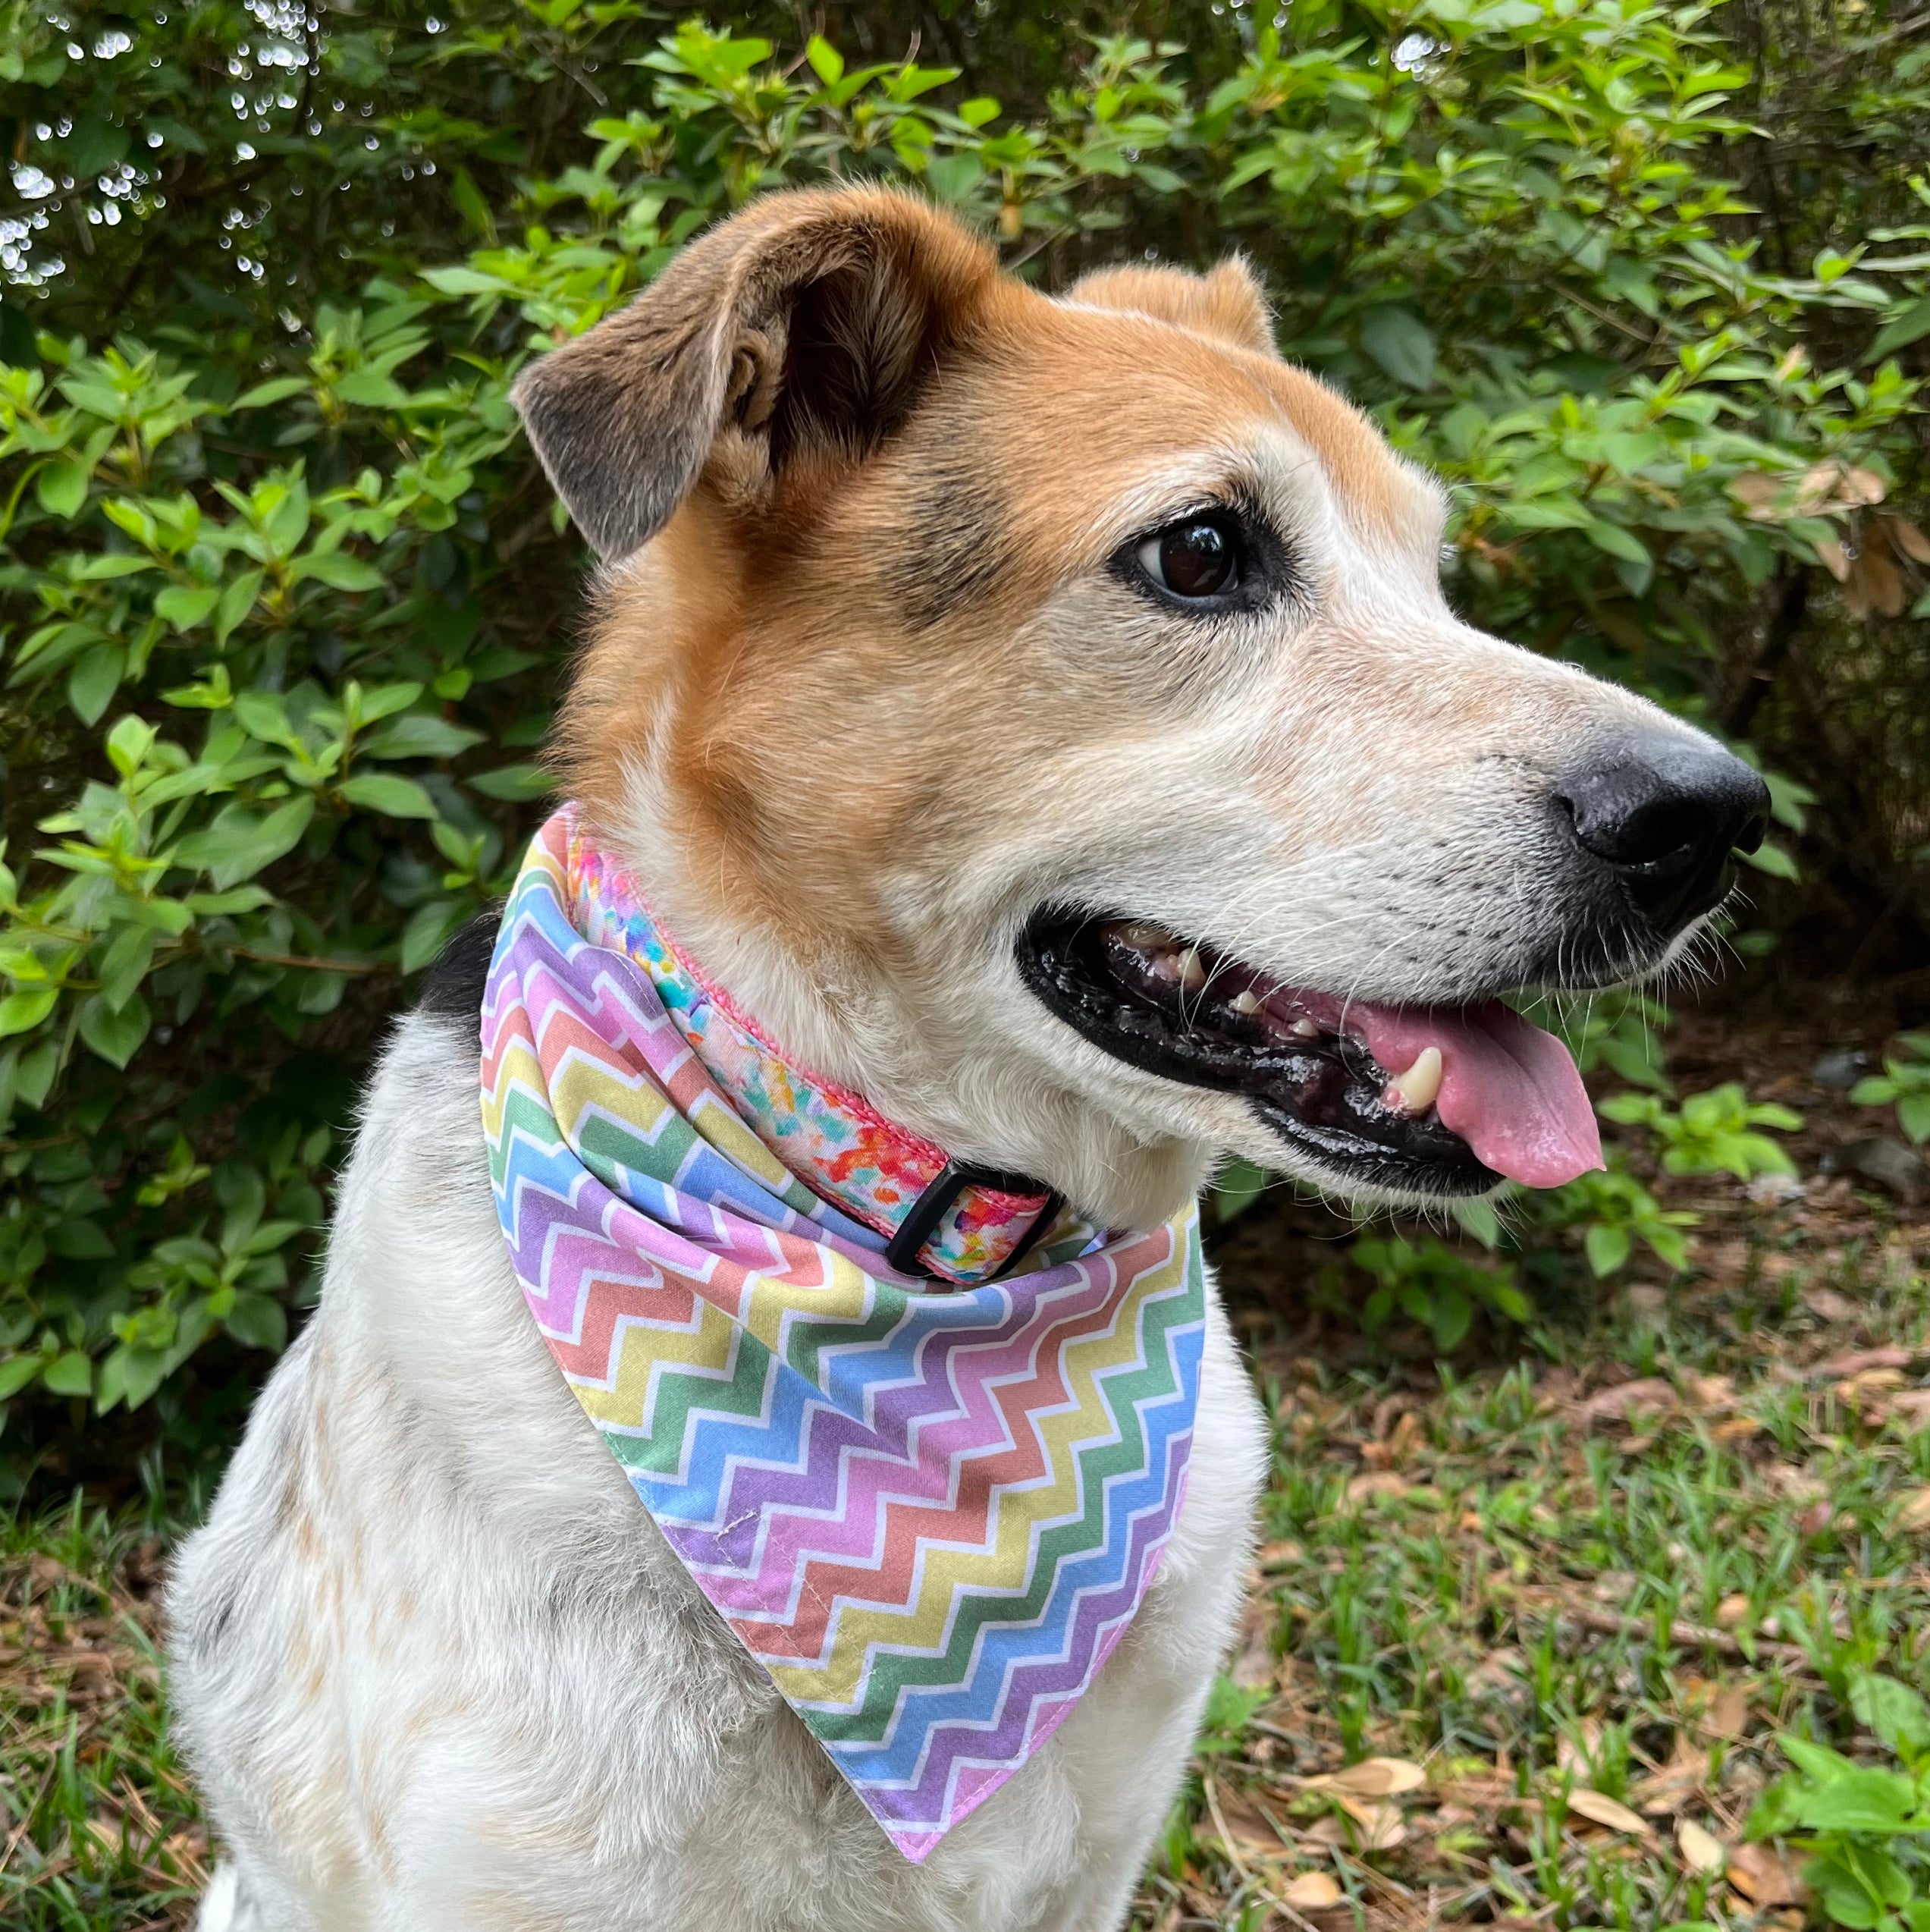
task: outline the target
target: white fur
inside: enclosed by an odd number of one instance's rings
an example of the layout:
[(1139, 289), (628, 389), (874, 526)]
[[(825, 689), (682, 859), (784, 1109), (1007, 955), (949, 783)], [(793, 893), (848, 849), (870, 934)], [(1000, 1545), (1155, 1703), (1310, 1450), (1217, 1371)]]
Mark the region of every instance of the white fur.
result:
[(186, 1546), (171, 1591), (173, 1686), (184, 1736), (233, 1868), (209, 1897), (202, 1932), (482, 1932), (482, 1928), (724, 1932), (1110, 1932), (1183, 1775), (1201, 1703), (1234, 1624), (1267, 1431), (1216, 1299), (1212, 1304), (1191, 1484), (1157, 1582), (1097, 1684), (1037, 1757), (915, 1869), (896, 1852), (686, 1576), (554, 1370), (511, 1273), (491, 1198), (479, 1126), (475, 1038), (456, 1026), (420, 1016), (403, 1022), (375, 1079), (339, 1204), (322, 1305), (262, 1396), (208, 1526)]

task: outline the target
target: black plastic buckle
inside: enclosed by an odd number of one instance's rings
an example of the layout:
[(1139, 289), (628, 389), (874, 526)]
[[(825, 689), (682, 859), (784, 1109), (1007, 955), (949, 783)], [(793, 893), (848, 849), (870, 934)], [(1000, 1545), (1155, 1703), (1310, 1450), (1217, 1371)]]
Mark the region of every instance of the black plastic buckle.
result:
[[(972, 1185), (1015, 1195), (1028, 1195), (1041, 1191), (1033, 1181), (952, 1160), (921, 1192), (885, 1249), (884, 1259), (895, 1271), (941, 1280), (918, 1260), (921, 1249), (963, 1191)], [(1045, 1202), (1027, 1232), (1004, 1261), (978, 1286), (1003, 1279), (1027, 1255), (1048, 1230), (1063, 1204), (1054, 1190), (1045, 1189)], [(968, 1285), (946, 1283), (946, 1287)]]

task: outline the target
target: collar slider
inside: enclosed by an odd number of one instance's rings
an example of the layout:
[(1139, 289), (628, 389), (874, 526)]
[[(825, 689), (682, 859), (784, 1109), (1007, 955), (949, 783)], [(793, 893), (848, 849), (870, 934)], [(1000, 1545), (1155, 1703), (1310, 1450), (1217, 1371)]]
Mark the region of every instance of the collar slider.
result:
[[(1025, 1197), (1042, 1191), (1031, 1180), (949, 1158), (944, 1167), (919, 1195), (883, 1252), (887, 1264), (899, 1274), (921, 1274), (936, 1280), (943, 1279), (921, 1262), (920, 1252), (961, 1195), (974, 1186)], [(978, 1286), (996, 1281), (1011, 1272), (1043, 1236), (1063, 1205), (1059, 1195), (1047, 1189), (1037, 1215), (1005, 1259)]]

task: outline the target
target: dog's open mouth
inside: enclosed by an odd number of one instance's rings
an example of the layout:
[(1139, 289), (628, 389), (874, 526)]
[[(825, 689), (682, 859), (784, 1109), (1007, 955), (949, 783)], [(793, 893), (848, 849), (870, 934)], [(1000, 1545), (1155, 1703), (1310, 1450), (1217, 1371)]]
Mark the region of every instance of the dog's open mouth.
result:
[(1558, 1185), (1602, 1164), (1594, 1111), (1568, 1048), (1496, 999), (1458, 1007), (1395, 1007), (1285, 985), (1232, 957), (1144, 922), (1048, 909), (1031, 920), (1018, 942), (1018, 962), (1028, 985), (1051, 1010), (1101, 1049), (1137, 1068), (1186, 1084), (1250, 1096), (1256, 1113), (1321, 1176), (1336, 1186), (1446, 1197), (1484, 1193), (1505, 1177), (1537, 1187)]

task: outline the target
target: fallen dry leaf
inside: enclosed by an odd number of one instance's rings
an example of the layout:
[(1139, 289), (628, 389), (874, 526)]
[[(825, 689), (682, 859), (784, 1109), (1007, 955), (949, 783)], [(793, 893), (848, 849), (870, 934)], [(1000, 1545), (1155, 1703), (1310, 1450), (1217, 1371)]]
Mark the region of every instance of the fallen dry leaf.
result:
[(1930, 564), (1930, 538), (1915, 522), (1892, 513), (1882, 520), (1894, 545), (1901, 554), (1920, 564)]
[(1824, 1286), (1806, 1289), (1800, 1297), (1806, 1306), (1819, 1320), (1830, 1323), (1847, 1323), (1856, 1320), (1862, 1312), (1859, 1305), (1837, 1290)]
[(1282, 1858), (1286, 1855), (1287, 1846), (1266, 1813), (1249, 1799), (1220, 1789), (1215, 1792), (1218, 1802), (1217, 1817), (1231, 1842), (1229, 1850), (1249, 1860)]
[(1248, 1691), (1273, 1685), (1277, 1662), (1273, 1648), (1273, 1606), (1266, 1593), (1257, 1593), (1249, 1600), (1244, 1615), (1240, 1649), (1229, 1667), (1229, 1675), (1237, 1688)]
[(1728, 1855), (1727, 1874), (1729, 1883), (1743, 1898), (1760, 1910), (1802, 1903), (1803, 1890), (1780, 1855), (1765, 1844), (1744, 1844)]
[(1750, 1610), (1750, 1600), (1746, 1594), (1735, 1593), (1722, 1598), (1715, 1610), (1715, 1621), (1718, 1626), (1725, 1629), (1735, 1629), (1746, 1620)]
[(1392, 1471), (1376, 1471), (1357, 1475), (1348, 1481), (1345, 1491), (1346, 1500), (1354, 1503), (1382, 1497), (1398, 1499), (1407, 1494), (1411, 1486), (1404, 1478)]
[(1836, 1399), (1851, 1406), (1865, 1406), (1870, 1397), (1901, 1389), (1906, 1382), (1903, 1371), (1899, 1368), (1887, 1366), (1869, 1368), (1833, 1384), (1830, 1393)]
[(1898, 1528), (1911, 1530), (1930, 1528), (1930, 1487), (1922, 1487), (1912, 1492), (1903, 1498), (1898, 1506), (1895, 1519)]
[(1338, 1883), (1328, 1872), (1310, 1870), (1298, 1874), (1277, 1893), (1280, 1902), (1297, 1910), (1318, 1909), (1338, 1903), (1344, 1896)]
[(1762, 1431), (1763, 1425), (1756, 1418), (1745, 1415), (1729, 1417), (1715, 1424), (1710, 1431), (1712, 1439), (1718, 1444), (1730, 1444), (1751, 1439)]
[(1817, 542), (1814, 546), (1819, 560), (1840, 583), (1847, 581), (1852, 566), (1845, 547), (1839, 539), (1828, 539)]
[(1900, 615), (1907, 600), (1906, 584), (1886, 547), (1880, 548), (1873, 542), (1866, 544), (1855, 560), (1844, 589), (1844, 603), (1853, 615), (1862, 619), (1873, 614), (1891, 618)]
[(1687, 1385), (1689, 1395), (1697, 1408), (1706, 1411), (1723, 1410), (1734, 1406), (1736, 1391), (1733, 1378), (1725, 1374), (1697, 1374), (1689, 1376)]
[(1426, 1782), (1423, 1767), (1409, 1760), (1389, 1757), (1375, 1757), (1359, 1762), (1330, 1775), (1333, 1787), (1357, 1797), (1376, 1798), (1397, 1795), (1419, 1788)]
[(1744, 1737), (1747, 1727), (1751, 1693), (1750, 1685), (1732, 1682), (1721, 1687), (1702, 1718), (1700, 1728), (1705, 1736), (1734, 1742)]
[(1876, 1368), (1906, 1368), (1914, 1359), (1915, 1350), (1895, 1344), (1842, 1352), (1816, 1365), (1809, 1372), (1814, 1379), (1844, 1380)]
[(1707, 1876), (1722, 1874), (1728, 1863), (1728, 1855), (1721, 1843), (1705, 1827), (1691, 1819), (1678, 1820), (1676, 1827), (1677, 1842), (1684, 1863), (1690, 1871)]
[(1577, 1787), (1569, 1792), (1567, 1804), (1570, 1813), (1608, 1829), (1639, 1836), (1652, 1836), (1652, 1827), (1640, 1815), (1623, 1804), (1589, 1787)]
[(1637, 1415), (1654, 1415), (1668, 1412), (1676, 1406), (1677, 1397), (1672, 1386), (1663, 1378), (1648, 1377), (1599, 1391), (1577, 1404), (1572, 1412), (1576, 1419), (1586, 1425), (1608, 1421), (1627, 1421)]
[(1392, 1850), (1405, 1841), (1407, 1834), (1404, 1820), (1398, 1805), (1385, 1802), (1367, 1803), (1345, 1792), (1335, 1794), (1342, 1807), (1360, 1828), (1360, 1849), (1364, 1851)]

